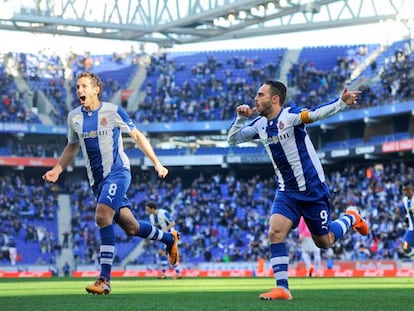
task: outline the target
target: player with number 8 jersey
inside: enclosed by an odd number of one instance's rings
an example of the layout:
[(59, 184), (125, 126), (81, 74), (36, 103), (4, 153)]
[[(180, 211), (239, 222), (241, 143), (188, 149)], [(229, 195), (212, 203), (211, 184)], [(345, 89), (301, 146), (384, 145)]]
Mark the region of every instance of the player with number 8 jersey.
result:
[(83, 155), (90, 185), (96, 198), (97, 204), (95, 214), (95, 220), (98, 227), (101, 239), (100, 252), (100, 275), (95, 282), (86, 287), (86, 292), (94, 294), (109, 294), (111, 290), (110, 280), (115, 248), (115, 237), (113, 223), (115, 222), (130, 236), (137, 236), (145, 239), (158, 240), (166, 245), (170, 264), (174, 265), (179, 260), (178, 243), (178, 234), (174, 232), (164, 232), (156, 228), (147, 222), (136, 220), (131, 210), (131, 204), (126, 194), (131, 182), (130, 162), (123, 148), (122, 132), (128, 133), (136, 144), (151, 161), (159, 178), (165, 178), (169, 172), (160, 162), (148, 140), (139, 130), (123, 108), (114, 104), (100, 101), (99, 97), (102, 91), (102, 82), (98, 75), (90, 72), (83, 72), (78, 75), (76, 85), (77, 95), (81, 105), (68, 113), (68, 142), (59, 159), (57, 164), (43, 175), (43, 179), (48, 182), (57, 182), (60, 175), (73, 161), (80, 149)]

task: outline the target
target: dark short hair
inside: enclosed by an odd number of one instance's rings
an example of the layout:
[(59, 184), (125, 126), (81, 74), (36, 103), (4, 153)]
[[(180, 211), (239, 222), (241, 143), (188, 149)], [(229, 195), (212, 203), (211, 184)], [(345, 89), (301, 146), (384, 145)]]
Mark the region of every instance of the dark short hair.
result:
[(145, 205), (145, 206), (150, 208), (151, 209), (157, 209), (157, 204), (153, 201), (148, 201), (150, 202), (146, 202)]
[(402, 186), (403, 187), (411, 187), (413, 185), (412, 181), (405, 181)]
[(280, 103), (282, 107), (283, 106), (286, 99), (287, 88), (286, 87), (282, 82), (273, 80), (269, 80), (264, 83), (264, 84), (269, 85), (271, 90), (271, 95), (278, 95), (280, 99)]
[(101, 78), (96, 74), (91, 72), (85, 71), (78, 74), (77, 79), (79, 79), (85, 77), (89, 78), (91, 81), (93, 86), (95, 86), (99, 87), (100, 91), (98, 94), (98, 98), (99, 97), (103, 88), (103, 84)]

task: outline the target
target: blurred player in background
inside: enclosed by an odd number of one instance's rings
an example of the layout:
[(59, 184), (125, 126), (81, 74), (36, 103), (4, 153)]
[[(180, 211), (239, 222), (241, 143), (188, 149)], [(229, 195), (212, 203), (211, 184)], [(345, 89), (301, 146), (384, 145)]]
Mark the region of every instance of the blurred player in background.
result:
[(414, 189), (412, 181), (404, 183), (402, 190), (404, 195), (402, 199), (402, 204), (399, 211), (402, 217), (404, 217), (407, 227), (406, 231), (403, 238), (403, 250), (405, 255), (411, 258), (414, 258), (414, 218), (413, 191)]
[(109, 294), (111, 290), (110, 277), (115, 249), (115, 238), (113, 222), (117, 222), (127, 235), (160, 241), (166, 245), (168, 252), (170, 264), (174, 265), (178, 260), (179, 254), (177, 245), (179, 237), (175, 231), (168, 233), (158, 229), (146, 222), (136, 220), (131, 211), (131, 204), (126, 194), (131, 182), (131, 176), (129, 160), (123, 149), (122, 132), (128, 133), (136, 144), (151, 161), (159, 178), (165, 178), (169, 171), (161, 164), (148, 140), (137, 128), (124, 109), (114, 104), (100, 101), (99, 97), (102, 91), (102, 82), (98, 75), (88, 72), (84, 72), (78, 75), (76, 85), (77, 95), (81, 105), (68, 113), (68, 131), (67, 138), (68, 142), (56, 165), (42, 176), (46, 182), (56, 182), (61, 174), (73, 161), (81, 148), (90, 184), (95, 195), (97, 203), (95, 214), (95, 220), (99, 230), (101, 240), (100, 253), (100, 275), (94, 283), (86, 287), (87, 293), (100, 294)]
[[(282, 299), (286, 300), (293, 299), (288, 284), (288, 271), (289, 259), (286, 243), (286, 236), (291, 229), (297, 226), (302, 215), (305, 219), (316, 245), (321, 248), (328, 248), (339, 239), (352, 227), (363, 235), (367, 235), (369, 230), (368, 226), (355, 207), (347, 209), (345, 215), (334, 221), (331, 220), (331, 212), (330, 195), (321, 163), (304, 125), (327, 118), (357, 102), (358, 91), (349, 91), (346, 85), (339, 98), (329, 103), (310, 109), (295, 107), (284, 107), (287, 92), (286, 87), (281, 81), (266, 81), (259, 89), (254, 99), (256, 107), (250, 108), (247, 104), (236, 107), (237, 116), (228, 133), (227, 142), (232, 145), (260, 139), (267, 151), (277, 176), (278, 188), (275, 193), (269, 224), (270, 259), (276, 283), (276, 287), (267, 292), (260, 295), (259, 299), (270, 300)], [(254, 117), (251, 121), (245, 124), (249, 117)]]
[(156, 258), (156, 261), (161, 271), (161, 275), (158, 276), (158, 279), (166, 279), (167, 277), (166, 273), (170, 266), (168, 262), (167, 254), (165, 250), (166, 249), (160, 248), (158, 251)]
[[(158, 208), (156, 203), (154, 201), (150, 201), (145, 204), (145, 209), (149, 216), (150, 221), (152, 225), (161, 230), (165, 232), (169, 232), (172, 230), (174, 231), (175, 222), (172, 218), (170, 214), (167, 210), (162, 208)], [(164, 257), (166, 253), (164, 249), (158, 250), (158, 262), (161, 266), (162, 274), (160, 277), (162, 279), (166, 279), (166, 273), (168, 266), (168, 261), (166, 261)], [(175, 278), (182, 279), (181, 272), (179, 265), (179, 261), (174, 265), (172, 265), (176, 273)]]
[[(301, 244), (301, 254), (304, 261), (305, 262), (306, 272), (309, 277), (320, 274), (319, 273), (321, 262), (321, 250), (315, 244), (312, 238), (311, 232), (309, 230), (303, 217), (301, 217), (298, 227), (299, 240)], [(311, 264), (313, 260), (313, 265)]]

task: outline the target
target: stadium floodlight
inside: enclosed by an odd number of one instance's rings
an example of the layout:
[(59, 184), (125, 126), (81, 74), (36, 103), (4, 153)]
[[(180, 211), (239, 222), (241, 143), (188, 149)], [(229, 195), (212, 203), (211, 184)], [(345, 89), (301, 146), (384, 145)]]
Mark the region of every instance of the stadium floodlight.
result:
[(279, 5), (283, 8), (287, 6), (288, 4), (287, 0), (280, 0)]
[(242, 20), (247, 18), (247, 13), (244, 11), (240, 11), (238, 15), (239, 19), (243, 19)]
[(267, 10), (271, 11), (275, 10), (276, 6), (275, 3), (271, 2), (270, 1), (267, 5)]
[(233, 13), (229, 13), (227, 18), (231, 23), (235, 21), (236, 19), (236, 17)]

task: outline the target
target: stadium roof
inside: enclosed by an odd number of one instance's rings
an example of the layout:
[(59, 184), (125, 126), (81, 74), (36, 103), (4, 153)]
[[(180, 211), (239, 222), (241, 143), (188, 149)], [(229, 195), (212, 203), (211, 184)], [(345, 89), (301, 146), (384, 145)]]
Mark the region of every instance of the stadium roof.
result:
[(68, 0), (0, 0), (0, 29), (25, 32), (88, 37), (94, 38), (156, 43), (161, 47), (170, 47), (183, 44), (254, 37), (272, 34), (281, 34), (376, 23), (388, 20), (400, 20), (409, 25), (413, 20), (413, 0), (383, 0), (379, 1), (355, 0), (278, 0), (274, 1), (242, 0), (103, 0), (78, 1)]

